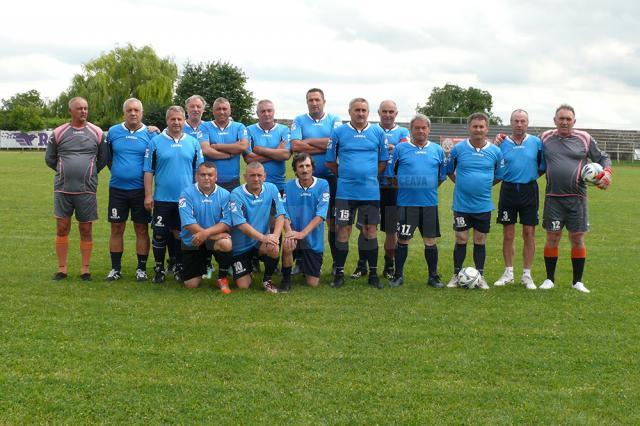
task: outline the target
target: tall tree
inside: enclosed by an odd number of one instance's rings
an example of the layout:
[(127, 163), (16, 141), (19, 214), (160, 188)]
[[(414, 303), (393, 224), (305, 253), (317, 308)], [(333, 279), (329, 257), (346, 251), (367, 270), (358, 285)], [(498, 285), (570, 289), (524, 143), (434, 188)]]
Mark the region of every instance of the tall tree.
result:
[(2, 104), (0, 118), (0, 128), (7, 130), (19, 130), (23, 131), (40, 130), (44, 128), (46, 124), (45, 120), (47, 108), (46, 103), (41, 97), (39, 91), (35, 90), (19, 93), (6, 100), (2, 100)]
[[(209, 105), (218, 97), (225, 97), (230, 101), (233, 119), (248, 124), (252, 119), (254, 102), (253, 93), (246, 88), (247, 78), (241, 69), (227, 62), (216, 61), (218, 62), (200, 63), (196, 64), (188, 63), (185, 66), (176, 89), (176, 94), (174, 98), (174, 103), (182, 106), (187, 98), (195, 94), (203, 96)], [(210, 109), (206, 113), (207, 118), (211, 118)]]
[[(453, 84), (446, 84), (443, 88), (435, 87), (432, 91), (427, 102), (424, 106), (417, 105), (416, 112), (424, 114), (430, 117), (456, 117), (465, 118), (475, 112), (485, 112), (489, 117), (492, 124), (502, 124), (501, 118), (493, 114), (491, 110), (493, 105), (492, 95), (487, 91), (472, 87), (465, 89)], [(459, 119), (451, 118), (448, 122), (459, 122)]]
[(88, 100), (91, 120), (102, 127), (106, 127), (122, 119), (122, 105), (127, 98), (135, 97), (141, 100), (143, 104), (158, 105), (167, 108), (171, 103), (174, 84), (178, 74), (177, 67), (171, 58), (160, 59), (151, 46), (145, 46), (138, 49), (129, 43), (126, 47), (118, 47), (83, 65), (83, 71), (73, 77), (70, 88), (59, 97), (57, 104), (57, 109), (66, 108), (66, 101), (73, 96), (82, 96)]

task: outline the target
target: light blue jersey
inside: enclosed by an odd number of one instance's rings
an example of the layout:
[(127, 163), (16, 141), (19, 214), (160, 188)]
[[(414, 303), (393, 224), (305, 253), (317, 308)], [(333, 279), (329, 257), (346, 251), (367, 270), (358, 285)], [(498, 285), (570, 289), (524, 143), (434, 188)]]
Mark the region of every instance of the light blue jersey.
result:
[(504, 181), (510, 183), (525, 184), (537, 180), (540, 171), (544, 171), (546, 167), (544, 163), (543, 146), (541, 139), (535, 136), (527, 134), (521, 144), (517, 144), (509, 137), (505, 138), (500, 145), (500, 149), (503, 155), (505, 168), (504, 171)]
[(324, 249), (324, 221), (327, 215), (330, 195), (328, 182), (324, 179), (314, 177), (313, 182), (309, 187), (305, 188), (301, 186), (298, 179), (293, 179), (288, 181), (285, 187), (285, 194), (284, 203), (287, 215), (291, 222), (291, 228), (296, 231), (300, 232), (316, 217), (321, 217), (323, 221), (302, 240), (298, 244), (298, 248), (303, 249), (309, 249), (318, 253), (323, 253)]
[[(299, 140), (319, 138), (329, 138), (333, 130), (342, 124), (338, 116), (325, 113), (323, 117), (318, 120), (313, 119), (309, 114), (300, 115), (295, 118), (291, 126), (291, 140)], [(312, 154), (315, 164), (314, 176), (319, 177), (324, 177), (332, 175), (331, 171), (325, 166), (325, 152), (318, 154)]]
[(396, 171), (398, 188), (397, 201), (397, 206), (438, 206), (438, 185), (446, 179), (445, 158), (444, 151), (439, 145), (429, 141), (421, 148), (410, 142), (397, 145), (394, 149), (390, 167)]
[[(384, 129), (379, 123), (375, 125), (380, 127), (384, 132), (388, 143), (396, 147), (401, 143), (408, 142), (410, 139), (410, 135), (408, 129), (395, 125), (391, 130)], [(390, 158), (385, 169), (383, 173), (380, 177), (380, 184), (388, 184), (391, 182), (388, 180), (394, 176), (394, 171), (392, 166), (391, 168), (391, 158)]]
[(111, 170), (110, 187), (126, 190), (144, 189), (144, 160), (146, 151), (150, 140), (158, 134), (149, 132), (145, 125), (134, 131), (127, 129), (124, 123), (120, 123), (111, 127), (108, 132), (106, 140), (109, 146), (111, 154)]
[(269, 230), (269, 223), (271, 208), (275, 205), (275, 217), (286, 214), (277, 187), (271, 183), (265, 182), (260, 194), (256, 196), (248, 191), (245, 184), (239, 186), (232, 191), (229, 206), (231, 214), (233, 228), (231, 232), (234, 255), (243, 253), (259, 245), (259, 242), (244, 234), (237, 226), (242, 224), (247, 223), (259, 232), (263, 234), (267, 234)]
[(217, 185), (212, 193), (208, 195), (201, 192), (196, 183), (183, 189), (178, 202), (181, 225), (180, 237), (185, 246), (191, 246), (192, 234), (185, 227), (189, 225), (198, 224), (204, 229), (209, 228), (221, 222), (231, 227), (231, 220), (229, 208), (229, 203), (230, 195), (228, 191)]
[(468, 139), (459, 142), (454, 146), (446, 163), (447, 174), (451, 175), (455, 172), (456, 177), (452, 207), (453, 211), (464, 213), (483, 213), (492, 211), (494, 207), (492, 199), (492, 188), (495, 180), (502, 180), (504, 171), (504, 163), (501, 151), (497, 146), (487, 143), (481, 148), (474, 148)]
[(353, 200), (379, 200), (378, 167), (378, 162), (387, 162), (389, 158), (387, 141), (383, 130), (378, 126), (373, 126), (369, 124), (361, 131), (356, 130), (351, 124), (347, 123), (335, 129), (329, 142), (326, 157), (326, 162), (338, 162), (338, 174), (336, 199)]
[[(214, 121), (210, 121), (203, 124), (202, 129), (208, 136), (209, 142), (213, 144), (233, 144), (241, 140), (248, 140), (247, 129), (242, 123), (231, 121), (222, 129), (218, 127)], [(239, 179), (240, 165), (240, 154), (224, 160), (219, 160), (204, 158), (215, 163), (217, 169), (218, 183), (227, 183)], [(251, 152), (249, 147), (247, 152)]]
[[(247, 128), (251, 152), (255, 146), (259, 146), (274, 149), (278, 148), (281, 142), (284, 142), (283, 147), (285, 149), (290, 150), (290, 133), (288, 128), (281, 124), (276, 123), (272, 129), (268, 130), (262, 129), (257, 122)], [(281, 192), (284, 188), (286, 171), (285, 165), (286, 161), (280, 161), (273, 160), (262, 163), (266, 173), (266, 181), (275, 184)]]
[(165, 131), (151, 139), (145, 156), (144, 171), (155, 174), (155, 180), (154, 201), (177, 202), (183, 189), (193, 183), (195, 170), (203, 161), (202, 153), (198, 141), (192, 137), (185, 134), (178, 140), (174, 140)]

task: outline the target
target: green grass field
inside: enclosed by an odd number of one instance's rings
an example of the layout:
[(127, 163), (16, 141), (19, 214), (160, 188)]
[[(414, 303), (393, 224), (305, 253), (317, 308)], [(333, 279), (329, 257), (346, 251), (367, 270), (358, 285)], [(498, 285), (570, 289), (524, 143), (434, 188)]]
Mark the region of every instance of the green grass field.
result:
[[(414, 424), (640, 424), (640, 289), (637, 282), (640, 220), (638, 216), (640, 167), (617, 166), (612, 187), (607, 192), (590, 189), (591, 226), (585, 281), (591, 295), (572, 291), (568, 240), (563, 240), (555, 290), (527, 292), (521, 285), (483, 291), (435, 289), (425, 287), (426, 271), (419, 239), (411, 247), (404, 287), (379, 291), (368, 287), (365, 280), (348, 282), (344, 289), (330, 289), (327, 260), (319, 290), (297, 285), (290, 294), (270, 295), (256, 288), (224, 297), (208, 285), (189, 292), (173, 282), (161, 286), (133, 282), (135, 263), (132, 229), (127, 230), (123, 280), (110, 284), (101, 280), (109, 269), (108, 228), (105, 217), (108, 171), (102, 172), (99, 197), (101, 219), (94, 228), (93, 283), (79, 281), (78, 234), (74, 224), (70, 249), (70, 279), (58, 284), (49, 280), (56, 269), (52, 207), (53, 172), (44, 166), (43, 153), (1, 152), (0, 157), (0, 251), (0, 424), (48, 423), (383, 424), (395, 423)], [(451, 181), (441, 187), (440, 271), (445, 280), (452, 274)], [(494, 225), (488, 243), (486, 278), (491, 284), (502, 272), (500, 227)], [(541, 249), (544, 235), (539, 231), (534, 277), (539, 285), (544, 277)], [(347, 271), (352, 271), (357, 251), (351, 250)], [(522, 271), (518, 258), (516, 275)]]

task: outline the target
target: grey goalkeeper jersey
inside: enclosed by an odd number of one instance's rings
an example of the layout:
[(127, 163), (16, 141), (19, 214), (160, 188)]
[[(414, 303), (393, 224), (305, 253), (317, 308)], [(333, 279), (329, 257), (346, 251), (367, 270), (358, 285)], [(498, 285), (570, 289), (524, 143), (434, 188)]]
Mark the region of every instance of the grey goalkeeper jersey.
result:
[(58, 192), (70, 194), (77, 194), (96, 193), (98, 182), (98, 172), (107, 164), (109, 155), (108, 145), (104, 141), (104, 133), (99, 127), (87, 122), (83, 128), (74, 128), (69, 122), (55, 129), (47, 145), (45, 156), (45, 163), (56, 172), (54, 183), (54, 192)]
[(545, 131), (541, 136), (546, 164), (546, 177), (547, 181), (546, 196), (572, 196), (587, 197), (586, 183), (580, 178), (582, 167), (587, 163), (587, 159), (600, 164), (604, 167), (611, 167), (611, 162), (607, 153), (600, 150), (596, 142), (588, 132), (574, 129), (569, 137), (560, 137), (556, 129)]

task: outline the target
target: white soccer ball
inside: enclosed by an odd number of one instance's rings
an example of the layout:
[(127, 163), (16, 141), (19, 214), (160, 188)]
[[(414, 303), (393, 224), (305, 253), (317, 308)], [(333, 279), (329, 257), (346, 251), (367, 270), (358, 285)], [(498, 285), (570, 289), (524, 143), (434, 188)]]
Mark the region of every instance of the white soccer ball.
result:
[(587, 164), (582, 168), (581, 175), (582, 180), (588, 183), (592, 184), (596, 184), (596, 176), (603, 171), (603, 167), (598, 163), (591, 162)]
[(471, 289), (476, 287), (480, 279), (481, 275), (477, 269), (473, 267), (464, 267), (458, 274), (458, 280), (460, 287)]

